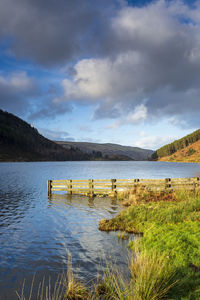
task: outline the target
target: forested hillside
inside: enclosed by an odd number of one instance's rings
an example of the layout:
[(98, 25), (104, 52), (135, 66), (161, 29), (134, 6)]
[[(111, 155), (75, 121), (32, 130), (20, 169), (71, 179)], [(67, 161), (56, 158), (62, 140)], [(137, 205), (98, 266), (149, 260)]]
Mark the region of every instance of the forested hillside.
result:
[(0, 161), (45, 161), (80, 160), (86, 160), (91, 159), (89, 155), (84, 153), (78, 149), (72, 147), (69, 149), (65, 149), (61, 146), (47, 139), (39, 134), (37, 130), (21, 119), (17, 117), (12, 114), (0, 110)]
[[(194, 143), (200, 140), (200, 128), (192, 133), (182, 138), (164, 146), (159, 149), (153, 153), (152, 158), (158, 160), (156, 159), (160, 159), (163, 157), (169, 156), (180, 150), (185, 148)], [(190, 151), (192, 151), (191, 149)]]
[(134, 147), (129, 147), (112, 144), (98, 144), (92, 143), (70, 142), (54, 142), (44, 137), (33, 127), (26, 122), (10, 113), (0, 110), (0, 161), (55, 161), (78, 160), (146, 160), (151, 156), (152, 152), (151, 150), (142, 149)]
[(107, 143), (100, 143), (78, 142), (67, 142), (61, 141), (57, 143), (68, 149), (71, 147), (76, 147), (80, 149), (82, 151), (91, 155), (94, 152), (98, 154), (99, 152), (99, 158), (105, 160), (146, 160), (150, 159), (153, 152), (153, 151), (148, 149), (144, 149), (137, 147), (125, 146), (117, 144)]

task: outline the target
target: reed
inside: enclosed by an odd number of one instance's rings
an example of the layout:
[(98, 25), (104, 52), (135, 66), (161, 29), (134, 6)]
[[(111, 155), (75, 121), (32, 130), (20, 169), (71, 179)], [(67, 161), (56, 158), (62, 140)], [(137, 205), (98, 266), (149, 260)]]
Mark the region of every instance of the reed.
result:
[(37, 288), (37, 297), (33, 293), (35, 276), (30, 287), (30, 292), (28, 296), (24, 295), (25, 280), (22, 288), (21, 295), (17, 294), (19, 300), (66, 300), (98, 300), (102, 299), (107, 300), (153, 300), (166, 299), (167, 295), (170, 290), (176, 283), (174, 279), (174, 274), (171, 270), (166, 260), (160, 255), (155, 255), (141, 254), (137, 252), (130, 260), (126, 278), (122, 274), (120, 270), (117, 266), (107, 262), (101, 280), (98, 275), (89, 289), (87, 284), (82, 282), (74, 277), (71, 260), (71, 256), (68, 257), (68, 262), (67, 279), (64, 274), (60, 275), (52, 288), (50, 280), (46, 286), (44, 278), (39, 284)]
[(175, 270), (171, 268), (169, 263), (165, 255), (155, 252), (152, 254), (147, 253), (149, 252), (143, 251), (143, 253), (136, 252), (134, 257), (132, 257), (130, 266), (130, 270), (132, 279), (132, 283), (134, 298), (136, 300), (154, 300), (167, 299), (168, 294), (172, 287), (176, 285), (177, 283)]

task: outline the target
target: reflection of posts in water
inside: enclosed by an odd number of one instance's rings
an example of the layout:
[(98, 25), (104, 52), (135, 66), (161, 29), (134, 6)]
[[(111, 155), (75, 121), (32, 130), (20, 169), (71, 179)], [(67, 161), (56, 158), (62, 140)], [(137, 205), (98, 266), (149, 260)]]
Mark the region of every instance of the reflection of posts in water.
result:
[[(76, 206), (78, 204), (87, 206), (91, 208), (93, 208), (96, 206), (105, 207), (105, 202), (107, 203), (106, 207), (110, 206), (111, 209), (115, 211), (118, 207), (117, 202), (117, 197), (104, 197), (92, 196), (94, 197), (89, 196), (73, 195), (67, 193), (65, 194), (51, 194), (48, 198), (49, 204), (52, 205), (75, 204), (76, 202)], [(102, 198), (105, 200), (103, 201), (102, 202)]]
[(67, 200), (70, 204), (72, 201), (72, 193), (67, 194), (69, 193), (66, 194), (67, 198)]
[(117, 205), (117, 196), (115, 195), (116, 196), (109, 198), (112, 200), (110, 201), (111, 205)]
[(94, 197), (90, 196), (88, 198), (88, 205), (90, 208), (94, 208)]
[(70, 194), (50, 194), (52, 195), (48, 196), (48, 200), (50, 204), (58, 204), (56, 203), (61, 202), (65, 203), (63, 202), (71, 203), (72, 201), (72, 195)]

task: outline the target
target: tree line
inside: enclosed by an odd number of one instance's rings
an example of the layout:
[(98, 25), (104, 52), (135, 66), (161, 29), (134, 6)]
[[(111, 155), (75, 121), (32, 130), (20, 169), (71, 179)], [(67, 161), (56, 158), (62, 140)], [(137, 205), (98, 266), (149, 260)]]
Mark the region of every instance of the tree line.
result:
[(184, 148), (191, 144), (192, 144), (200, 139), (200, 128), (192, 133), (182, 138), (164, 146), (154, 152), (152, 156), (153, 159), (158, 159), (165, 156), (168, 156), (174, 153), (179, 150)]

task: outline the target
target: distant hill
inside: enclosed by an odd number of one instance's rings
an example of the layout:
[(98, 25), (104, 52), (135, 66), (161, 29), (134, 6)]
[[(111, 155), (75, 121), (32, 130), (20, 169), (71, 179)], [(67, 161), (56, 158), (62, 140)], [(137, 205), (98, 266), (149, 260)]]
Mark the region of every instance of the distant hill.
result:
[(37, 130), (21, 119), (17, 117), (12, 114), (0, 110), (0, 161), (54, 161), (77, 160), (87, 160), (91, 157), (78, 149), (72, 147), (68, 149), (64, 148), (60, 145), (47, 139), (39, 134)]
[(153, 153), (152, 158), (156, 160), (165, 161), (189, 162), (199, 162), (200, 160), (200, 129), (184, 137), (162, 147)]
[(152, 150), (143, 149), (136, 147), (118, 145), (118, 144), (107, 143), (101, 144), (97, 143), (81, 142), (69, 142), (57, 141), (56, 143), (60, 145), (61, 145), (67, 149), (70, 149), (70, 147), (75, 147), (80, 149), (80, 150), (89, 154), (91, 154), (95, 151), (97, 153), (101, 153), (103, 158), (105, 159), (114, 160), (148, 160), (151, 156), (153, 152)]
[(151, 155), (153, 151), (143, 149), (112, 144), (102, 144), (74, 142), (54, 142), (44, 137), (32, 126), (18, 117), (10, 113), (0, 110), (0, 161), (57, 161), (80, 160), (147, 160)]

